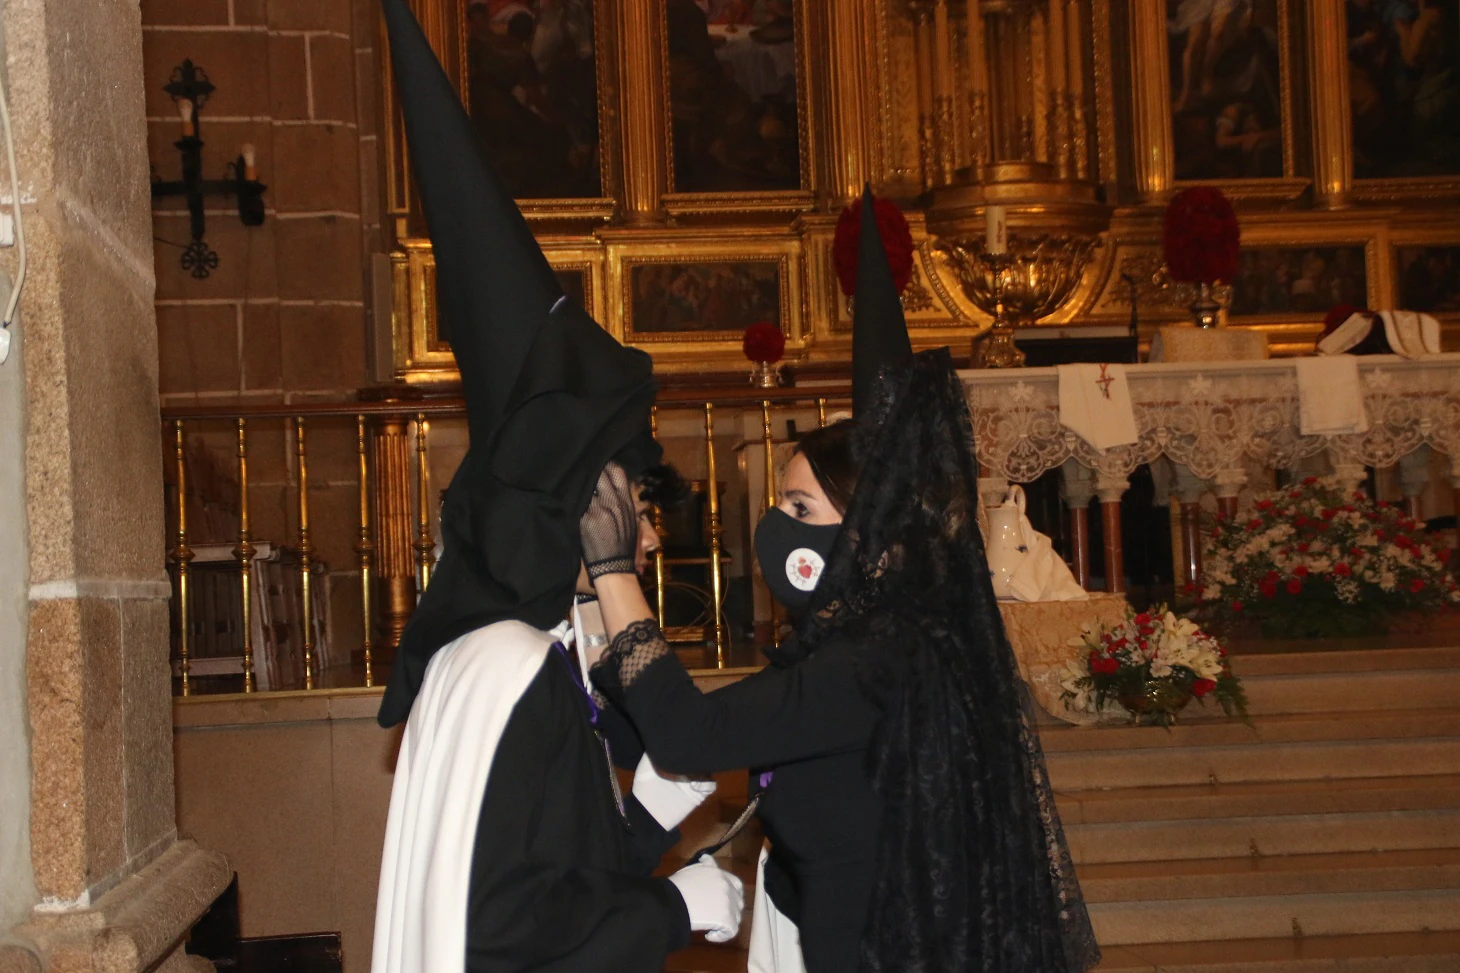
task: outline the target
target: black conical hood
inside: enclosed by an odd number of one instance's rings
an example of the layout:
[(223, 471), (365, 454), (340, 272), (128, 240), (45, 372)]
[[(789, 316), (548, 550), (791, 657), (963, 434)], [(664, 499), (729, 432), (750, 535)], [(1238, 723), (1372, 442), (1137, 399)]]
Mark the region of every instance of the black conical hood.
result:
[(867, 417), (877, 397), (878, 377), (883, 368), (905, 362), (911, 358), (912, 352), (900, 297), (892, 275), (884, 244), (876, 220), (873, 196), (869, 185), (864, 187), (858, 245), (858, 266), (853, 306), (853, 415), (860, 418)]
[(379, 718), (387, 726), (406, 718), (433, 652), (462, 634), (510, 618), (546, 630), (561, 622), (571, 603), (581, 558), (578, 524), (603, 465), (616, 457), (635, 474), (659, 459), (648, 425), (655, 389), (649, 356), (621, 345), (565, 296), (521, 213), (493, 169), (479, 136), (405, 0), (383, 0), (396, 87), (406, 126), (412, 167), (433, 245), (441, 331), (456, 358), (467, 408), (470, 446), (450, 485), (440, 518), (445, 552), (403, 635)]

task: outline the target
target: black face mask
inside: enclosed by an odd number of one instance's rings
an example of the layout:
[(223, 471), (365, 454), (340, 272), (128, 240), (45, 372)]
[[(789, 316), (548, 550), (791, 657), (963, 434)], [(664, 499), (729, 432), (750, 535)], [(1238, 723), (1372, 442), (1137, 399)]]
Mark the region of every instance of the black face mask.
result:
[(754, 549), (764, 578), (773, 597), (791, 613), (798, 614), (805, 610), (820, 579), (841, 524), (811, 525), (797, 520), (778, 508), (772, 508), (762, 518), (754, 534)]

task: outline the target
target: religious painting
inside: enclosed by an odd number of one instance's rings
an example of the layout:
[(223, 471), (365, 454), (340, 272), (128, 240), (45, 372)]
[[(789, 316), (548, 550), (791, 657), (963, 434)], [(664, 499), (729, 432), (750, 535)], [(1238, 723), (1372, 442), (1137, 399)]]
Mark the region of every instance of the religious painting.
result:
[(1327, 245), (1323, 246), (1280, 246), (1242, 249), (1229, 312), (1232, 317), (1293, 314), (1322, 316), (1334, 305), (1368, 306), (1368, 290), (1366, 254), (1364, 245)]
[(1285, 176), (1284, 141), (1283, 26), (1279, 0), (1166, 0), (1175, 179), (1182, 180), (1276, 179)]
[(720, 193), (798, 190), (801, 180), (795, 0), (666, 0), (666, 43), (674, 192), (683, 193)]
[(1460, 0), (1346, 0), (1354, 175), (1359, 179), (1460, 175)]
[(749, 325), (768, 320), (786, 329), (782, 316), (782, 261), (755, 261), (656, 262), (631, 265), (627, 273), (628, 299), (627, 337), (659, 336), (666, 339), (689, 334), (741, 334)]
[(1397, 251), (1398, 286), (1401, 309), (1434, 313), (1443, 312), (1460, 312), (1460, 245), (1399, 247)]
[(516, 199), (591, 198), (602, 197), (597, 75), (593, 0), (464, 0), (466, 52), (465, 97), (471, 115), (504, 182)]

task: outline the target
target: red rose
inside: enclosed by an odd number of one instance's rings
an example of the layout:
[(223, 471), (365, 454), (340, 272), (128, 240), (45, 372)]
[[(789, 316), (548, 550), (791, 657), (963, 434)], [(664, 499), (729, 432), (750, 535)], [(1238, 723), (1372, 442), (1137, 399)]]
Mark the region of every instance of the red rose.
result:
[[(896, 204), (886, 198), (874, 197), (873, 207), (877, 227), (882, 240), (896, 289), (900, 293), (907, 287), (912, 275), (914, 246), (909, 226), (902, 212)], [(834, 266), (842, 292), (849, 297), (855, 294), (857, 277), (862, 204), (860, 199), (844, 209), (839, 218), (835, 230), (832, 250)]]
[(1340, 577), (1349, 577), (1351, 574), (1351, 569), (1349, 565), (1341, 562), (1335, 565), (1333, 569), (1333, 574)]
[(1257, 503), (1257, 508), (1264, 511), (1269, 510), (1274, 506), (1273, 501), (1265, 499)]
[(1275, 581), (1267, 580), (1263, 580), (1259, 587), (1261, 594), (1266, 597), (1271, 598), (1275, 597), (1277, 593), (1277, 585)]
[(1294, 571), (1294, 573), (1297, 578), (1304, 578), (1308, 576), (1309, 570), (1307, 566), (1303, 565), (1299, 565)]
[(1102, 657), (1092, 652), (1089, 663), (1092, 674), (1107, 675), (1111, 675), (1116, 673), (1119, 668), (1119, 662), (1113, 658)]
[(1413, 542), (1412, 539), (1404, 535), (1400, 535), (1395, 538), (1395, 544), (1402, 549), (1407, 549), (1413, 546)]
[(1315, 476), (1309, 476), (1302, 481), (1303, 485), (1313, 485), (1318, 482), (1318, 478)]
[(1279, 576), (1278, 572), (1269, 570), (1266, 574), (1263, 580), (1266, 582), (1275, 582), (1278, 580)]
[(1288, 581), (1285, 587), (1288, 594), (1293, 595), (1297, 595), (1301, 593), (1303, 586), (1302, 581), (1298, 578), (1293, 578)]
[(1307, 542), (1302, 542), (1297, 545), (1297, 551), (1306, 553), (1310, 548), (1310, 544)]
[(1289, 493), (1289, 499), (1300, 499), (1302, 495), (1301, 491), (1294, 490)]
[(1258, 518), (1253, 518), (1248, 523), (1248, 528), (1254, 530), (1261, 528), (1263, 522)]
[(1424, 580), (1420, 578), (1413, 578), (1410, 583), (1409, 588), (1412, 593), (1419, 593), (1425, 586)]
[(1202, 186), (1183, 190), (1172, 199), (1165, 214), (1163, 230), (1163, 249), (1168, 272), (1172, 279), (1185, 283), (1230, 283), (1236, 277), (1240, 239), (1240, 228), (1233, 208), (1221, 190), (1214, 187)]
[(1147, 613), (1139, 613), (1134, 616), (1133, 621), (1139, 626), (1148, 625), (1151, 621), (1151, 616)]
[(1199, 698), (1204, 697), (1214, 690), (1217, 685), (1215, 681), (1207, 679), (1197, 679), (1193, 681), (1191, 688), (1194, 696)]
[(1300, 515), (1295, 518), (1294, 525), (1301, 528), (1307, 526), (1312, 522), (1304, 515)]
[(1360, 558), (1364, 556), (1364, 552), (1363, 549), (1356, 547), (1351, 547), (1349, 553), (1353, 558)]
[(1338, 511), (1333, 508), (1325, 508), (1321, 513), (1321, 517), (1326, 521), (1330, 521), (1335, 518)]
[(751, 325), (745, 329), (743, 340), (743, 352), (750, 361), (758, 363), (775, 363), (783, 357), (785, 345), (785, 337), (777, 324), (767, 321), (762, 321)]
[(1231, 603), (1231, 610), (1235, 613), (1243, 611), (1243, 603), (1239, 600), (1233, 600)]

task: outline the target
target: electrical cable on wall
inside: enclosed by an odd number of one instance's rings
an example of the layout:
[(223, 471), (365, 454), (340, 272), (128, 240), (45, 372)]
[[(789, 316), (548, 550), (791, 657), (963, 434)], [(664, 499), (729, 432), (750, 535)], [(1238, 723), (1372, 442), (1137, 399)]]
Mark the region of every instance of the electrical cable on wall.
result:
[(16, 279), (0, 325), (0, 365), (8, 359), (12, 335), (11, 328), (16, 315), (25, 281), (27, 269), (27, 250), (24, 233), (20, 188), (8, 101), (8, 95), (4, 79), (0, 77), (0, 130), (3, 134), (6, 150), (6, 157), (10, 178), (10, 195), (16, 244), (19, 252)]

